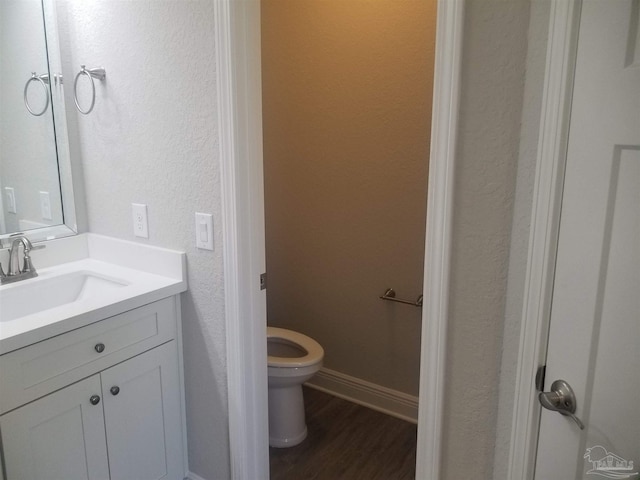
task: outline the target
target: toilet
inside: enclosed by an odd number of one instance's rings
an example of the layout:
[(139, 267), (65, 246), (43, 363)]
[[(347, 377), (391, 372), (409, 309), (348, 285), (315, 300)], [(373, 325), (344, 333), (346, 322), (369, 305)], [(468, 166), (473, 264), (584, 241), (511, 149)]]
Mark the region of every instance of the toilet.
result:
[(301, 443), (307, 436), (302, 388), (302, 384), (309, 379), (321, 368), (325, 350), (315, 340), (303, 334), (289, 330), (275, 327), (267, 327), (268, 377), (269, 427), (269, 445), (278, 448), (290, 447)]

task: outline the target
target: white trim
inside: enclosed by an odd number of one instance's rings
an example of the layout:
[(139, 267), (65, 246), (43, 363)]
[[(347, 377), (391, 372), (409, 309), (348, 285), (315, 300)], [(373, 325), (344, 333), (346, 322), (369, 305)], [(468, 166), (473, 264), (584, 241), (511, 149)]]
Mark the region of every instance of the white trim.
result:
[(306, 385), (312, 388), (328, 393), (332, 395), (412, 423), (417, 423), (418, 405), (418, 397), (385, 387), (323, 367)]
[(439, 0), (437, 7), (436, 47), (431, 142), (427, 211), (424, 280), (424, 303), (422, 325), (419, 407), (416, 478), (427, 480), (436, 480), (440, 478), (444, 390), (446, 358), (446, 337), (449, 296), (450, 257), (454, 187), (454, 175), (463, 33), (464, 5), (463, 0)]
[(223, 250), (224, 272), (230, 455), (231, 478), (235, 480), (250, 480), (269, 477), (268, 445), (266, 321), (266, 293), (259, 290), (259, 275), (265, 269), (262, 173), (262, 149), (260, 47), (260, 5), (258, 0), (217, 0), (215, 4), (215, 15), (219, 149), (221, 173)]
[(537, 401), (534, 379), (537, 369), (545, 362), (559, 223), (571, 97), (580, 4), (580, 0), (569, 0), (561, 2), (551, 2), (550, 23), (538, 149), (532, 211), (532, 218), (523, 301), (523, 308), (514, 400), (514, 406), (507, 478), (511, 480), (527, 480), (533, 478), (539, 423), (540, 408)]

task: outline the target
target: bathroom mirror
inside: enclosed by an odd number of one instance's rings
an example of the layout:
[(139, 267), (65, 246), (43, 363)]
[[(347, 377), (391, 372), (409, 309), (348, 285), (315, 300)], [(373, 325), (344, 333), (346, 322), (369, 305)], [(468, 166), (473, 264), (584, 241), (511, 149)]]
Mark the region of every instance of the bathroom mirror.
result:
[(0, 241), (17, 232), (25, 232), (33, 242), (71, 235), (77, 232), (64, 99), (64, 90), (70, 80), (62, 77), (55, 7), (52, 0), (1, 0), (0, 5), (0, 189)]

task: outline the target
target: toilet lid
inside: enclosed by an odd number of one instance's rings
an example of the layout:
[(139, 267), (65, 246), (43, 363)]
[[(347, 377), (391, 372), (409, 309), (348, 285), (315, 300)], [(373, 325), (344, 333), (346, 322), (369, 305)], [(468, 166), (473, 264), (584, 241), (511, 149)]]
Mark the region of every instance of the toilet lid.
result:
[(292, 357), (283, 357), (268, 355), (268, 367), (305, 367), (319, 362), (323, 359), (324, 351), (321, 345), (311, 338), (301, 333), (281, 328), (273, 327), (267, 327), (267, 340), (272, 339), (282, 339), (283, 343), (289, 343), (306, 352), (300, 356)]

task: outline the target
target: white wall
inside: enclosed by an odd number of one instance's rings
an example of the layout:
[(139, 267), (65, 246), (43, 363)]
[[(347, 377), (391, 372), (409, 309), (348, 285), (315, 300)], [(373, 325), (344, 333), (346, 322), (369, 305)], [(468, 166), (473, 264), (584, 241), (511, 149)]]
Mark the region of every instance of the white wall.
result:
[[(108, 1), (58, 0), (58, 11), (65, 80), (73, 78), (82, 62), (88, 67), (105, 66), (107, 81), (98, 84), (95, 110), (88, 116), (77, 115), (69, 97), (71, 90), (69, 81), (66, 90), (72, 154), (83, 162), (88, 231), (187, 251), (189, 290), (182, 298), (187, 419), (190, 470), (208, 480), (229, 478), (229, 461), (223, 285), (219, 172), (217, 149), (216, 74), (212, 0), (135, 1)], [(195, 249), (194, 215), (196, 211), (214, 213), (215, 250), (211, 252)], [(135, 238), (132, 234), (131, 202), (148, 204), (149, 240)]]
[(450, 310), (448, 340), (443, 452), (443, 479), (492, 478), (498, 404), (497, 400), (511, 231), (523, 97), (529, 11), (529, 2), (522, 0), (467, 0), (465, 14), (459, 125), (456, 165)]
[(524, 286), (527, 262), (535, 171), (545, 68), (550, 0), (533, 0), (531, 5), (526, 66), (526, 76), (521, 127), (516, 189), (514, 202), (506, 301), (499, 390), (494, 469), (494, 479), (506, 479), (511, 436), (514, 394), (516, 386), (516, 372), (523, 302)]

